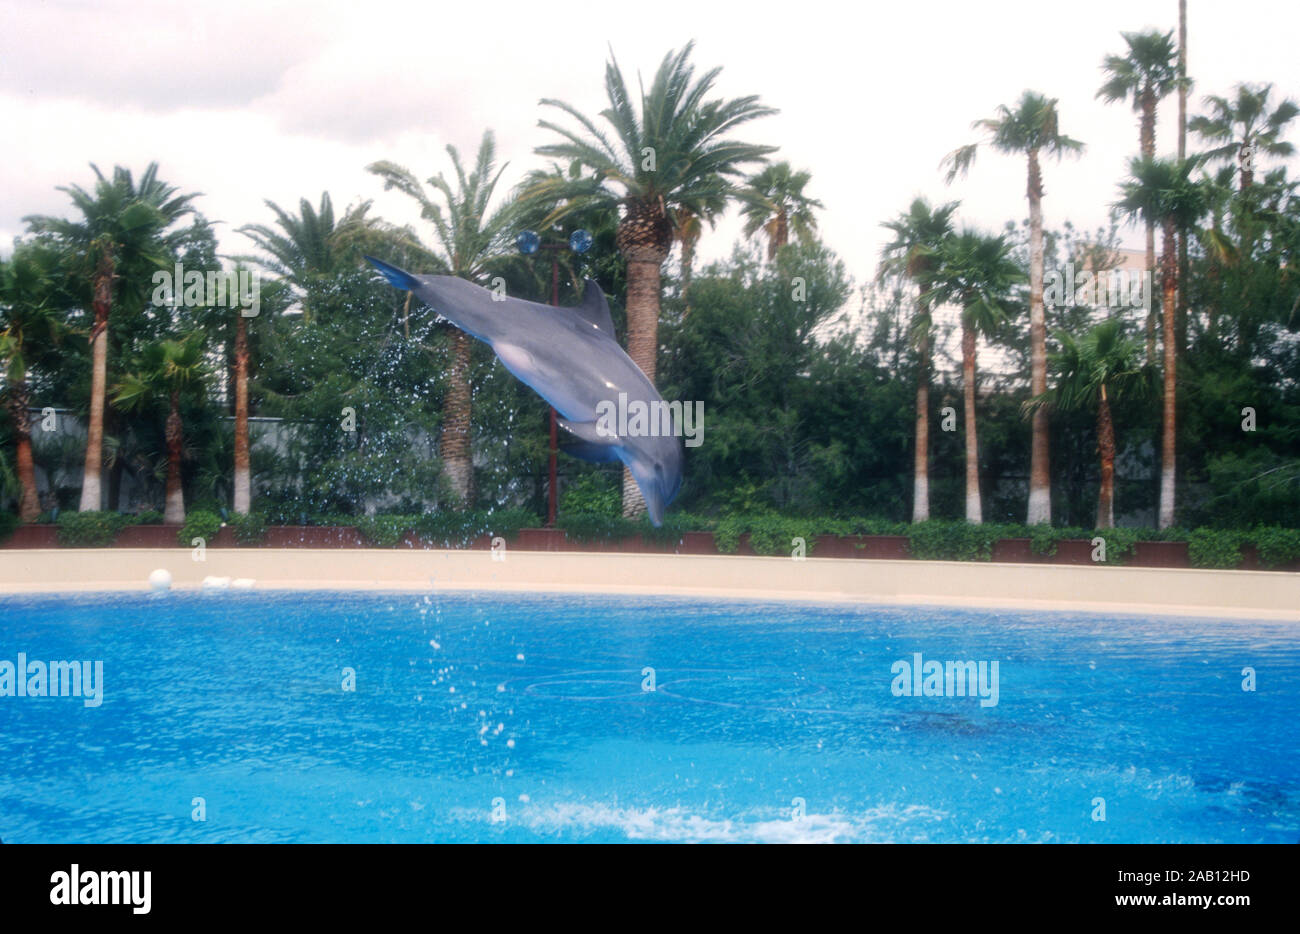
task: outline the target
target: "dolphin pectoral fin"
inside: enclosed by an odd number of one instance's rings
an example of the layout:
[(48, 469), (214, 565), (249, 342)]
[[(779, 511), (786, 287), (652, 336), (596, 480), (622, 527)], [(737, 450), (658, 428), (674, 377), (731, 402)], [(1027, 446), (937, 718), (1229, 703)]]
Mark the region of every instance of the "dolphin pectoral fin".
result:
[(394, 286), (405, 291), (414, 291), (419, 284), (415, 277), (399, 268), (365, 254), (364, 258), (380, 272)]
[(591, 463), (608, 463), (620, 461), (616, 448), (606, 444), (598, 444), (587, 442), (573, 442), (559, 446), (562, 452), (578, 459)]
[(535, 360), (529, 352), (520, 346), (500, 341), (492, 343), (492, 348), (505, 367), (518, 378), (531, 385), (537, 366)]

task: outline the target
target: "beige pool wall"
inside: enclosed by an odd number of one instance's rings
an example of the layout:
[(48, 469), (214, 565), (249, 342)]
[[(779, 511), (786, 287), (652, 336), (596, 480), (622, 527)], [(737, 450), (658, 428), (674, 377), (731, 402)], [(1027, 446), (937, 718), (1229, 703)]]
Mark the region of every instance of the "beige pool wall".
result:
[(151, 571), (167, 569), (176, 589), (199, 589), (205, 578), (252, 580), (253, 590), (298, 589), (553, 591), (714, 596), (746, 599), (1084, 610), (1300, 621), (1300, 573), (902, 560), (877, 560), (516, 551), (512, 552), (354, 549), (207, 549), (200, 557), (188, 549), (60, 549), (0, 550), (0, 592), (146, 591)]

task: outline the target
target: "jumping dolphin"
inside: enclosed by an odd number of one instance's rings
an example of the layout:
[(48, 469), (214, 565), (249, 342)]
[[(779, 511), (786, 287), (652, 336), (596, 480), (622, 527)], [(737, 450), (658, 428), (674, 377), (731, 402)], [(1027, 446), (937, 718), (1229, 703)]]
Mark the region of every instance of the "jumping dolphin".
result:
[(369, 256), (365, 257), (395, 287), (412, 292), (438, 314), (473, 337), (489, 345), (507, 369), (555, 408), (561, 417), (557, 423), (579, 440), (563, 448), (569, 454), (593, 462), (621, 461), (629, 469), (641, 492), (653, 525), (661, 525), (665, 508), (679, 492), (682, 476), (682, 442), (677, 436), (665, 434), (618, 435), (606, 424), (597, 429), (598, 404), (665, 403), (653, 384), (617, 343), (605, 295), (594, 281), (586, 280), (582, 303), (573, 307), (557, 307), (515, 298), (501, 299), (495, 292), (456, 277), (435, 275), (416, 276)]

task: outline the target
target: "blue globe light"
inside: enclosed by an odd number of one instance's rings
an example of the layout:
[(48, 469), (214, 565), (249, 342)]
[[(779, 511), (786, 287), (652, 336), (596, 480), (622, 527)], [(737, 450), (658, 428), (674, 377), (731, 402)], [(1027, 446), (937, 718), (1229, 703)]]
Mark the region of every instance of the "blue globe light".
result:
[(591, 233), (584, 229), (577, 229), (572, 232), (569, 239), (569, 247), (573, 252), (581, 254), (587, 252), (591, 247), (593, 243), (593, 238)]
[(529, 230), (524, 230), (518, 234), (515, 241), (518, 251), (522, 254), (527, 255), (531, 255), (537, 252), (540, 247), (540, 237), (536, 232)]

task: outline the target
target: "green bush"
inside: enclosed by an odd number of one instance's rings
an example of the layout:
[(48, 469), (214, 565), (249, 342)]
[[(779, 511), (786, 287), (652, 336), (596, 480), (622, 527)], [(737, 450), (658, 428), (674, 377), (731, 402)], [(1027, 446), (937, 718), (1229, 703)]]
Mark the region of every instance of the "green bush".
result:
[(194, 509), (187, 514), (185, 523), (178, 532), (178, 541), (182, 546), (189, 547), (195, 538), (202, 538), (205, 544), (210, 544), (218, 533), (222, 525), (222, 521), (218, 515), (210, 511), (201, 509)]
[(1188, 539), (1189, 560), (1191, 565), (1198, 568), (1209, 568), (1230, 569), (1239, 567), (1243, 558), (1241, 547), (1246, 537), (1244, 533), (1234, 530), (1224, 530), (1203, 528), (1192, 531)]
[(127, 526), (133, 524), (132, 518), (116, 512), (106, 511), (85, 511), (61, 514), (58, 524), (58, 540), (60, 545), (68, 547), (99, 547), (111, 545), (120, 531)]
[(997, 539), (1009, 537), (1024, 537), (1023, 527), (992, 524), (975, 524), (962, 521), (930, 520), (925, 522), (913, 524), (910, 528), (910, 549), (913, 557), (924, 560), (972, 560), (991, 561), (993, 544)]
[(583, 474), (570, 480), (563, 488), (558, 505), (558, 512), (567, 515), (584, 515), (614, 517), (621, 517), (621, 494), (610, 473), (592, 472)]
[(261, 543), (266, 534), (267, 524), (259, 514), (232, 514), (227, 523), (232, 529), (234, 537), (237, 543), (243, 545), (255, 545)]
[(154, 525), (163, 524), (164, 516), (162, 512), (155, 510), (146, 510), (136, 514), (131, 517), (131, 524), (146, 525)]
[(360, 533), (369, 544), (378, 547), (392, 548), (400, 545), (407, 532), (415, 529), (418, 517), (406, 515), (377, 515), (360, 517), (355, 523)]
[(793, 540), (798, 537), (805, 540), (805, 555), (811, 555), (815, 548), (817, 535), (832, 531), (830, 522), (824, 519), (785, 516), (769, 512), (727, 515), (719, 519), (714, 530), (715, 542), (719, 550), (724, 553), (734, 553), (738, 550), (740, 536), (748, 534), (750, 548), (758, 555), (791, 555), (793, 548)]
[(1285, 565), (1300, 559), (1300, 529), (1284, 528), (1274, 526), (1256, 527), (1247, 538), (1256, 546), (1262, 567), (1270, 568)]
[(435, 547), (452, 548), (465, 548), (481, 535), (499, 536), (505, 538), (512, 538), (523, 528), (537, 525), (540, 521), (536, 515), (527, 509), (516, 508), (491, 511), (441, 511), (418, 516), (414, 523), (414, 530), (424, 542)]

